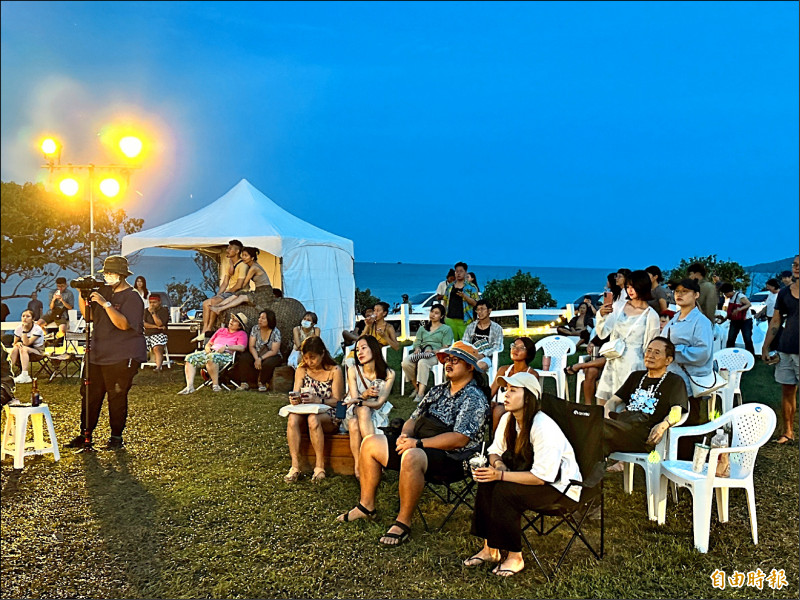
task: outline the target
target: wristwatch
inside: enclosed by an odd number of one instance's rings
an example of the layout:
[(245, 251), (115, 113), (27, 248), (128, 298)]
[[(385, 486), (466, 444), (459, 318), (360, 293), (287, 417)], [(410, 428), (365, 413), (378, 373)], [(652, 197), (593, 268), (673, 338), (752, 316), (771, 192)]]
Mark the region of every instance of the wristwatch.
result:
[(106, 301), (103, 305), (106, 309), (112, 306), (112, 303), (110, 301)]
[(416, 447), (422, 449), (424, 449), (423, 441), (422, 439), (418, 439), (416, 443)]

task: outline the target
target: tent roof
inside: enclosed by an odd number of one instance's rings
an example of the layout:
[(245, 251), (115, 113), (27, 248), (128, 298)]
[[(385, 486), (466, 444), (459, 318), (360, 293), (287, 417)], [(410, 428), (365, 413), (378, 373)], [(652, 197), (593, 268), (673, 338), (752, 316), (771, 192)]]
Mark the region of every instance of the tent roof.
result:
[(209, 205), (195, 212), (168, 223), (124, 237), (122, 241), (122, 254), (127, 255), (145, 248), (156, 247), (179, 249), (196, 249), (224, 247), (233, 238), (241, 240), (245, 246), (254, 246), (281, 258), (296, 247), (314, 245), (340, 249), (353, 257), (353, 242), (314, 226), (285, 211), (246, 180), (242, 180), (221, 197)]

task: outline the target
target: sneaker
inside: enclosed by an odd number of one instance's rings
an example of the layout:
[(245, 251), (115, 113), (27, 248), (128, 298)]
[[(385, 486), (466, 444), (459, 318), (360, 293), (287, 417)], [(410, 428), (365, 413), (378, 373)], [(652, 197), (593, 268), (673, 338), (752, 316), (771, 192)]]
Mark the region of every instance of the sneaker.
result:
[(267, 391), (267, 387), (264, 385), (259, 385), (258, 390), (260, 392), (265, 392)]
[(201, 331), (196, 337), (190, 340), (190, 342), (201, 342), (205, 340), (205, 334)]
[(187, 386), (178, 392), (178, 395), (186, 395), (191, 394), (195, 392), (195, 388), (190, 386)]
[(212, 386), (212, 391), (215, 392), (221, 392), (222, 390), (221, 386), (217, 385), (213, 385), (215, 386)]
[[(66, 444), (66, 447), (71, 448), (83, 448), (87, 446), (86, 441), (86, 436), (83, 434), (77, 436), (71, 440)], [(88, 439), (90, 440), (88, 445), (91, 446), (91, 437)]]
[(14, 378), (14, 383), (19, 384), (23, 384), (32, 383), (32, 379), (28, 373), (29, 372), (23, 372)]
[(109, 440), (106, 445), (101, 449), (105, 450), (120, 450), (124, 449), (124, 442), (122, 436), (110, 436)]
[(239, 385), (239, 390), (242, 391), (249, 391), (250, 387), (248, 383), (247, 384), (246, 382)]

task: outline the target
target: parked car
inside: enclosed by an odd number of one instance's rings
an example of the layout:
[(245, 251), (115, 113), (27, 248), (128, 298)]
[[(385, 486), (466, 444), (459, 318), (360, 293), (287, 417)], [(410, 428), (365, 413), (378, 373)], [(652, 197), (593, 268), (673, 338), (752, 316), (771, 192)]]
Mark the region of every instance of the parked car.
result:
[(575, 308), (576, 307), (583, 302), (585, 297), (590, 297), (592, 303), (595, 307), (599, 307), (602, 303), (603, 299), (603, 293), (589, 292), (582, 294), (572, 302)]
[(751, 303), (751, 311), (753, 315), (758, 314), (766, 305), (766, 301), (769, 296), (769, 291), (762, 291), (753, 294), (748, 298)]
[(415, 294), (408, 299), (412, 306), (412, 314), (428, 314), (431, 308), (436, 302), (436, 291), (428, 291)]

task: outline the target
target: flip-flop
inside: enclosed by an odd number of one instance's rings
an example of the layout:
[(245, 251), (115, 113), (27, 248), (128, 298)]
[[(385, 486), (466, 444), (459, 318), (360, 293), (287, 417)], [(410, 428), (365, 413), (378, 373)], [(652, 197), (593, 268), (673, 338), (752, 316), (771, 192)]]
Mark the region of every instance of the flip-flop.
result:
[[(374, 520), (375, 516), (377, 513), (377, 509), (369, 510), (365, 507), (359, 502), (355, 508), (365, 515), (366, 520), (370, 521)], [(349, 511), (340, 515), (341, 519), (337, 518), (340, 522), (351, 522), (349, 516), (350, 511)]]
[(492, 572), (495, 575), (501, 577), (510, 577), (515, 575), (521, 572), (525, 568), (524, 565), (521, 569), (517, 570), (495, 568)]
[[(781, 435), (780, 437), (775, 440), (775, 442), (779, 445), (792, 445), (795, 443), (795, 439), (785, 435)], [(785, 440), (786, 441), (781, 441), (781, 440)]]
[(311, 480), (311, 482), (317, 484), (326, 478), (326, 473), (324, 469), (315, 467)]
[(577, 375), (577, 372), (573, 369), (573, 365), (569, 365), (563, 369), (565, 374), (570, 375)]
[[(411, 530), (410, 526), (407, 525), (398, 521), (395, 521), (392, 526), (400, 528), (403, 532), (399, 534), (388, 532), (383, 535), (378, 541), (383, 545), (393, 547), (400, 546), (408, 540), (410, 536)], [(388, 538), (397, 540), (397, 543), (388, 543), (381, 541), (384, 538)]]
[(493, 564), (499, 562), (491, 559), (484, 559), (476, 555), (463, 561), (463, 565), (469, 568), (481, 566), (488, 563)]
[(302, 471), (292, 466), (286, 476), (284, 476), (284, 483), (295, 483), (298, 479)]

